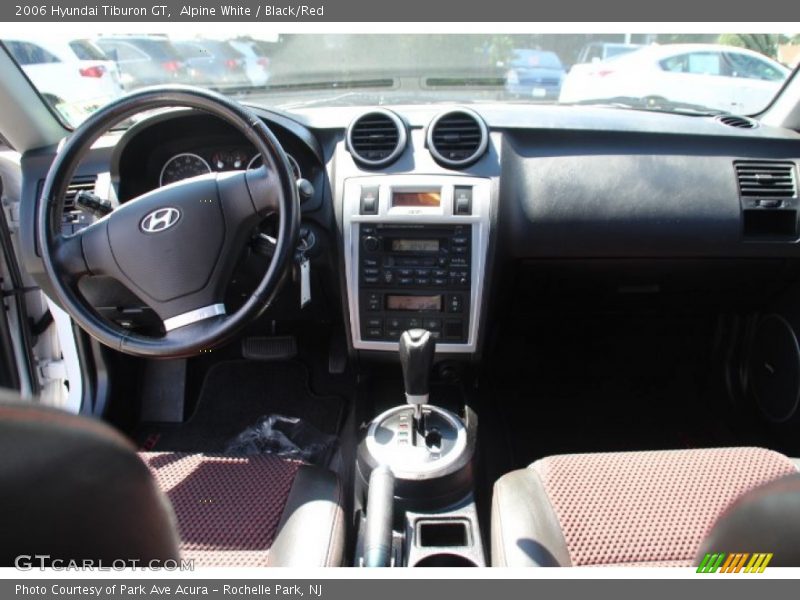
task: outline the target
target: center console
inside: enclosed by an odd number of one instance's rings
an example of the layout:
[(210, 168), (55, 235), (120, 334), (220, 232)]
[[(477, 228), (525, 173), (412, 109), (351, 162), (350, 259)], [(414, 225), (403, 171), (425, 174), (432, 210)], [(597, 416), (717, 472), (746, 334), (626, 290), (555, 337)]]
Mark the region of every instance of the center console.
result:
[(474, 487), (473, 465), (476, 446), (476, 416), (467, 405), (458, 414), (435, 404), (436, 394), (432, 397), (429, 379), (437, 343), (432, 332), (424, 329), (412, 329), (402, 332), (399, 341), (399, 358), (403, 373), (406, 403), (383, 412), (372, 420), (358, 450), (356, 464), (356, 497), (367, 510), (361, 517), (356, 551), (358, 564), (364, 566), (484, 566), (485, 560), (473, 491)]
[(343, 214), (347, 291), (353, 347), (358, 350), (398, 351), (398, 338), (405, 329), (424, 328), (437, 340), (437, 351), (445, 353), (471, 353), (476, 351), (484, 274), (490, 230), (490, 184), (488, 178), (408, 175), (401, 176), (382, 175), (373, 177), (356, 177), (345, 180)]

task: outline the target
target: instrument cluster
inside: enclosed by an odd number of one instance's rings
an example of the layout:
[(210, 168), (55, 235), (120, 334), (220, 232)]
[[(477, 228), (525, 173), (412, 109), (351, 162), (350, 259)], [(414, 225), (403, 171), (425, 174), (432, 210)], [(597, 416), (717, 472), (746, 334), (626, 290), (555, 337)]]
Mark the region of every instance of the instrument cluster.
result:
[[(220, 172), (256, 168), (262, 165), (261, 155), (248, 148), (236, 147), (226, 147), (194, 152), (182, 152), (174, 155), (167, 159), (161, 168), (159, 178), (159, 186), (165, 186), (189, 178), (215, 172)], [(296, 179), (301, 179), (302, 173), (299, 164), (293, 156), (286, 154)]]

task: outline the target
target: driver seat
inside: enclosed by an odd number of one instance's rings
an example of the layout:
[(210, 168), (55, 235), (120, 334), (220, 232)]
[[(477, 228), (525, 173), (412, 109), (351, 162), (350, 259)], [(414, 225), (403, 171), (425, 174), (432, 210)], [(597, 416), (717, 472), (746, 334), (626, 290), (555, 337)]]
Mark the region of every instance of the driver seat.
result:
[(130, 441), (102, 422), (27, 403), (9, 402), (9, 394), (0, 393), (0, 545), (0, 566), (13, 566), (17, 557), (43, 555), (62, 560), (140, 561), (139, 566), (154, 561), (193, 559), (195, 566), (277, 566), (310, 567), (342, 565), (344, 534), (341, 488), (337, 477), (328, 470), (268, 455), (240, 457), (173, 453), (137, 453)]

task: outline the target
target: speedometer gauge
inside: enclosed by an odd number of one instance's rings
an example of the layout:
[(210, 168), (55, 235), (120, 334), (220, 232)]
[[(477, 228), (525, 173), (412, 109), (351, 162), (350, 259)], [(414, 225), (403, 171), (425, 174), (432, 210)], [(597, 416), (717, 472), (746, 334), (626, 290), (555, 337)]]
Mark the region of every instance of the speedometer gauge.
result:
[(170, 158), (164, 165), (160, 174), (159, 185), (162, 186), (185, 179), (213, 172), (207, 161), (198, 155), (193, 153), (181, 153)]

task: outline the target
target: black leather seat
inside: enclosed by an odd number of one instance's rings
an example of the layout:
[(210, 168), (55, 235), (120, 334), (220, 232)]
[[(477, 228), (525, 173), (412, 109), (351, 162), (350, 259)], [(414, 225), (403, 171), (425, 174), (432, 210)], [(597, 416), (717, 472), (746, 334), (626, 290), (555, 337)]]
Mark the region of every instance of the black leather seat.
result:
[(48, 555), (53, 559), (137, 560), (141, 561), (192, 558), (197, 566), (337, 566), (342, 563), (344, 539), (341, 491), (337, 477), (331, 471), (269, 456), (238, 457), (167, 453), (138, 453), (127, 439), (103, 423), (26, 403), (11, 402), (3, 392), (0, 403), (0, 566), (12, 566), (19, 555)]
[(773, 553), (772, 566), (800, 566), (800, 477), (796, 463), (781, 454), (758, 448), (713, 449), (564, 455), (545, 458), (524, 469), (503, 476), (495, 483), (491, 523), (492, 565), (497, 566), (572, 566), (595, 565), (654, 566), (696, 566), (706, 552)]

